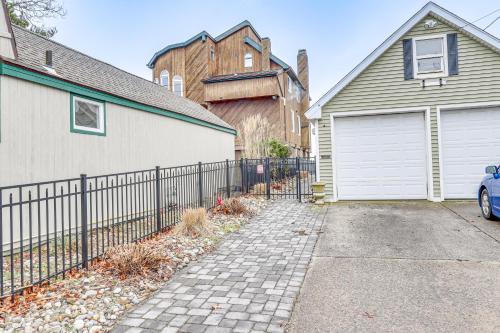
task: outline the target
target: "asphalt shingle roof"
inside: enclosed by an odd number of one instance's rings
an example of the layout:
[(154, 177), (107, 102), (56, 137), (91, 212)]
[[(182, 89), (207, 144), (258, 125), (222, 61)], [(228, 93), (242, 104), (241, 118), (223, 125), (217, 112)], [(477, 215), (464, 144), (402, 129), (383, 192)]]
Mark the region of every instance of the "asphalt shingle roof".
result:
[(188, 99), (176, 95), (164, 87), (132, 74), (58, 43), (16, 26), (12, 26), (18, 53), (18, 57), (15, 63), (49, 75), (53, 75), (44, 68), (46, 51), (50, 49), (53, 53), (53, 68), (58, 75), (54, 76), (74, 83), (147, 105), (185, 115), (223, 127), (232, 129), (232, 127), (200, 105)]

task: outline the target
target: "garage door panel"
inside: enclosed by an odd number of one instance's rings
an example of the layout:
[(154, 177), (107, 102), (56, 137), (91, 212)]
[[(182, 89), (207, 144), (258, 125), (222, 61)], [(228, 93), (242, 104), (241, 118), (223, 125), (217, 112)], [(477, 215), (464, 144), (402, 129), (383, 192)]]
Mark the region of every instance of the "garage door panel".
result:
[(500, 108), (489, 108), (487, 109), (477, 109), (450, 111), (441, 111), (441, 137), (443, 169), (443, 183), (444, 198), (449, 199), (476, 198), (478, 186), (484, 175), (484, 168), (491, 164), (497, 164), (500, 158)]
[(395, 114), (339, 118), (335, 118), (334, 135), (334, 146), (336, 165), (336, 182), (339, 199), (349, 200), (392, 199), (427, 199), (427, 179), (425, 133), (425, 123), (423, 113), (409, 113), (407, 114)]

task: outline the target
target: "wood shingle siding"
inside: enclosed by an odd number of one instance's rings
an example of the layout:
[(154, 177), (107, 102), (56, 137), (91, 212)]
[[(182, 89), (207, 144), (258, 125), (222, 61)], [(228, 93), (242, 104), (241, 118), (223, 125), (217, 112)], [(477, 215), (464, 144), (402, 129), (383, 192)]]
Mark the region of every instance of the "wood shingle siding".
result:
[[(319, 155), (325, 157), (320, 159), (320, 168), (321, 180), (327, 183), (326, 189), (329, 194), (333, 193), (332, 172), (332, 160), (327, 156), (332, 156), (332, 144), (331, 139), (330, 116), (331, 112), (340, 112), (417, 107), (431, 107), (431, 124), (433, 183), (434, 196), (439, 197), (441, 192), (440, 185), (440, 169), (437, 118), (437, 107), (441, 105), (500, 101), (500, 54), (476, 40), (435, 17), (428, 16), (417, 24), (327, 103), (322, 108), (322, 116), (319, 126)], [(420, 36), (444, 34), (458, 33), (458, 61), (459, 75), (445, 77), (447, 83), (443, 86), (421, 87), (421, 80), (417, 79), (409, 80), (404, 80), (403, 49), (403, 40)], [(428, 19), (438, 20), (437, 28), (429, 30), (424, 29), (424, 22)]]

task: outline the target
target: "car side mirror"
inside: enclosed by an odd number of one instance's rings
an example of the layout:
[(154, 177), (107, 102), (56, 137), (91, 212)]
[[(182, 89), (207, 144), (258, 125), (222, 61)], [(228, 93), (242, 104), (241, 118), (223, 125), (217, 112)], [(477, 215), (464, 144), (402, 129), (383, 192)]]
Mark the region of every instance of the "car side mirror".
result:
[(498, 172), (498, 170), (496, 166), (487, 166), (485, 170), (486, 174), (497, 174)]

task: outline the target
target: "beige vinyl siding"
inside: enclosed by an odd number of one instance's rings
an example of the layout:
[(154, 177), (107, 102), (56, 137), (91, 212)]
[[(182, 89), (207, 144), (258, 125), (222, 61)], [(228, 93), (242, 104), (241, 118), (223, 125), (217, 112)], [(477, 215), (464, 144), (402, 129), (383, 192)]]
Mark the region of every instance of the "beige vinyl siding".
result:
[[(331, 143), (330, 112), (337, 112), (401, 108), (425, 106), (431, 108), (431, 126), (433, 179), (434, 197), (440, 197), (438, 135), (436, 107), (440, 105), (496, 101), (500, 101), (500, 55), (486, 46), (440, 21), (436, 29), (425, 30), (423, 24), (429, 17), (420, 22), (402, 38), (392, 46), (346, 87), (322, 108), (322, 118), (319, 126), (320, 138), (320, 155), (331, 155)], [(428, 35), (446, 34), (458, 31), (458, 43), (459, 75), (447, 77), (447, 84), (442, 87), (436, 86), (422, 89), (420, 79), (410, 80), (404, 80), (404, 73), (402, 39)], [(320, 170), (321, 180), (327, 182), (327, 190), (329, 194), (333, 194), (332, 173), (331, 159), (320, 159)]]
[(199, 161), (208, 162), (234, 159), (234, 135), (217, 130), (154, 114), (106, 102), (106, 136), (89, 135), (70, 132), (70, 93), (6, 76), (1, 76), (0, 133), (0, 187), (10, 185), (77, 177), (82, 173), (97, 175), (154, 168), (157, 165), (164, 167), (192, 164)]

